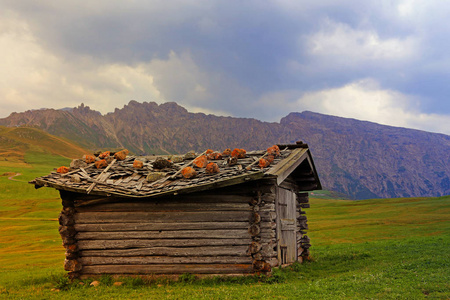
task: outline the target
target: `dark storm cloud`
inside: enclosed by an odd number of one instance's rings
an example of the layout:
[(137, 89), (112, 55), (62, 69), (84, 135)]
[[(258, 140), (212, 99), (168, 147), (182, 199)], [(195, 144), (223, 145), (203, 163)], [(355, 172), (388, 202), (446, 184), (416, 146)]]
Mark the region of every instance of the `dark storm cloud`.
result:
[[(5, 1), (1, 6), (26, 21), (38, 45), (59, 59), (59, 63), (79, 65), (91, 83), (76, 75), (75, 67), (66, 67), (73, 72), (70, 78), (82, 87), (89, 86), (92, 95), (100, 95), (98, 86), (113, 86), (122, 81), (123, 87), (116, 90), (118, 95), (128, 88), (131, 95), (135, 83), (119, 77), (124, 72), (139, 81), (137, 96), (145, 95), (146, 80), (153, 86), (154, 94), (161, 101), (176, 101), (189, 107), (238, 116), (248, 116), (268, 120), (276, 120), (290, 111), (310, 108), (301, 97), (318, 97), (327, 91), (338, 91), (343, 98), (352, 89), (359, 91), (366, 79), (378, 88), (365, 91), (371, 95), (378, 91), (383, 95), (400, 95), (412, 101), (407, 115), (423, 112), (429, 114), (448, 114), (450, 107), (447, 103), (450, 59), (446, 51), (450, 26), (445, 20), (449, 10), (445, 5), (437, 6), (435, 2), (409, 1), (227, 1), (106, 1), (85, 2), (63, 1)], [(332, 108), (317, 100), (316, 111), (333, 113)], [(108, 82), (106, 77), (112, 65), (118, 80)], [(102, 69), (106, 79), (96, 82), (94, 70)], [(395, 99), (382, 99), (396, 110)], [(408, 110), (408, 104), (401, 109)], [(361, 118), (367, 117), (361, 111)]]

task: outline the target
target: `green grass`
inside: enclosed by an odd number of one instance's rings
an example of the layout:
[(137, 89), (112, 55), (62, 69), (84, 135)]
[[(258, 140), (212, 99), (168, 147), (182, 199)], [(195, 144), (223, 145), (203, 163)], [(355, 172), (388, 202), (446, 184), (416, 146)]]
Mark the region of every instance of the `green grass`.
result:
[[(120, 278), (102, 277), (100, 286), (94, 288), (88, 284), (93, 280), (69, 283), (63, 270), (64, 252), (58, 232), (57, 218), (60, 208), (59, 194), (52, 189), (44, 188), (37, 190), (25, 181), (49, 172), (54, 167), (65, 164), (69, 161), (61, 157), (32, 153), (26, 155), (27, 167), (0, 167), (0, 175), (6, 172), (23, 173), (17, 178), (24, 182), (14, 182), (1, 175), (0, 178), (0, 295), (1, 299), (240, 299), (450, 299), (450, 197), (370, 200), (357, 201), (333, 200), (333, 196), (311, 200), (311, 208), (307, 210), (312, 261), (280, 270), (276, 270), (273, 277), (249, 277), (196, 279), (193, 275), (184, 274), (179, 282), (171, 282), (162, 279), (151, 281), (138, 278)], [(114, 281), (123, 281), (123, 286), (113, 286)]]
[(323, 245), (339, 243), (360, 243), (370, 241), (386, 239), (398, 239), (416, 236), (450, 234), (450, 196), (434, 198), (412, 198), (363, 200), (357, 201), (312, 199), (311, 208), (307, 212), (309, 228), (308, 234), (316, 245)]
[[(236, 278), (232, 280), (210, 279), (190, 280), (188, 276), (184, 282), (172, 283), (160, 280), (147, 282), (139, 279), (116, 279), (104, 277), (98, 287), (89, 286), (90, 280), (85, 280), (83, 285), (78, 282), (70, 284), (65, 280), (62, 272), (48, 268), (39, 269), (30, 273), (22, 271), (9, 272), (5, 287), (1, 288), (3, 294), (11, 299), (20, 298), (41, 299), (45, 298), (86, 299), (92, 297), (100, 299), (122, 298), (133, 299), (266, 299), (270, 298), (285, 299), (362, 299), (366, 298), (387, 299), (446, 299), (450, 296), (449, 259), (444, 253), (448, 252), (450, 235), (412, 238), (396, 241), (379, 241), (357, 244), (339, 244), (315, 247), (313, 254), (315, 261), (284, 269), (277, 273), (276, 278), (272, 283), (265, 278)], [(122, 286), (112, 286), (115, 281), (125, 282)], [(58, 286), (59, 291), (51, 291)]]

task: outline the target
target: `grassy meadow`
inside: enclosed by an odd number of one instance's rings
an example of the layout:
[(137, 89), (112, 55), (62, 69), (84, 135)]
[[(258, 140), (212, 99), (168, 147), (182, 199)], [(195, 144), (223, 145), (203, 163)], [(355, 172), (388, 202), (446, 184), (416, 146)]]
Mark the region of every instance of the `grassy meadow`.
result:
[[(68, 159), (55, 154), (28, 151), (21, 162), (12, 163), (7, 161), (0, 162), (0, 299), (164, 299), (402, 299), (450, 299), (450, 196), (435, 198), (384, 199), (356, 201), (336, 200), (331, 197), (311, 198), (311, 208), (307, 209), (309, 229), (308, 234), (311, 238), (311, 261), (275, 271), (272, 277), (252, 277), (196, 279), (185, 273), (177, 283), (162, 279), (150, 281), (134, 278), (113, 279), (107, 276), (101, 277), (99, 287), (88, 286), (91, 281), (69, 283), (63, 270), (64, 252), (58, 232), (57, 218), (60, 208), (59, 194), (54, 190), (47, 188), (37, 190), (26, 182), (37, 176), (46, 174), (54, 168), (69, 163)], [(15, 181), (7, 178), (20, 172)], [(122, 286), (113, 286), (114, 281), (124, 282)]]

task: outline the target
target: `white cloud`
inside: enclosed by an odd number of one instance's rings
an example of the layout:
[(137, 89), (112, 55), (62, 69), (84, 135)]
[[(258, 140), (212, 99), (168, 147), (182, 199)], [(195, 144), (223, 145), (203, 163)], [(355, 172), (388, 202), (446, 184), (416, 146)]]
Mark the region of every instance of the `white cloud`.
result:
[[(2, 52), (0, 63), (3, 67), (0, 71), (0, 92), (1, 97), (0, 117), (5, 117), (14, 111), (21, 112), (29, 109), (75, 107), (82, 102), (94, 109), (104, 113), (110, 112), (132, 100), (162, 102), (175, 101), (191, 111), (227, 115), (231, 113), (219, 107), (223, 104), (220, 100), (241, 89), (238, 84), (218, 73), (205, 72), (195, 62), (188, 51), (178, 54), (171, 50), (166, 59), (154, 59), (146, 62), (142, 61), (132, 65), (124, 63), (105, 62), (86, 55), (70, 56), (70, 59), (55, 55), (41, 45), (26, 22), (20, 19), (16, 15), (10, 14), (4, 20), (0, 28), (0, 45)], [(228, 103), (241, 100), (230, 96)], [(226, 92), (218, 94), (211, 90), (222, 90)]]
[(409, 60), (417, 56), (418, 46), (418, 42), (414, 37), (398, 38), (384, 38), (380, 37), (377, 31), (368, 29), (355, 29), (346, 24), (336, 22), (329, 19), (324, 19), (321, 30), (310, 35), (306, 39), (308, 54), (320, 58), (328, 58), (335, 63), (350, 65), (356, 65), (365, 62), (369, 62), (390, 61), (395, 62)]
[(139, 64), (132, 66), (120, 64), (98, 64), (88, 57), (80, 57), (69, 61), (57, 56), (40, 46), (26, 22), (19, 19), (15, 14), (6, 14), (0, 29), (0, 47), (2, 51), (0, 58), (1, 69), (0, 74), (0, 92), (1, 97), (0, 117), (5, 117), (13, 111), (23, 111), (28, 109), (72, 107), (84, 102), (93, 108), (104, 113), (108, 112), (132, 99), (155, 100), (161, 102), (160, 93), (153, 83), (153, 78), (146, 70), (145, 64)]
[(450, 115), (429, 114), (421, 113), (419, 109), (418, 101), (414, 97), (391, 90), (382, 88), (374, 79), (365, 79), (350, 83), (342, 87), (313, 92), (306, 93), (294, 103), (289, 104), (291, 110), (309, 110), (332, 115), (369, 121), (387, 125), (420, 129), (435, 132), (450, 134)]

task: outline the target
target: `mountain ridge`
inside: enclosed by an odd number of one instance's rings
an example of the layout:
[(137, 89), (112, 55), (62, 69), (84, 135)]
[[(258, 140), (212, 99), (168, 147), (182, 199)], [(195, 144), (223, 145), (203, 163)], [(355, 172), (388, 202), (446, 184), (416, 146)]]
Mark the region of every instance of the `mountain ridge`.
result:
[(188, 112), (185, 108), (174, 102), (159, 104), (152, 102), (139, 102), (132, 100), (122, 108), (103, 115), (83, 104), (70, 110), (57, 111), (53, 109), (15, 113), (6, 118), (0, 119), (0, 126), (30, 126), (40, 128), (52, 134), (73, 140), (85, 148), (95, 149), (104, 148), (127, 148), (136, 154), (157, 154), (184, 153), (191, 150), (202, 151), (209, 148), (220, 150), (227, 148), (243, 147), (249, 150), (264, 149), (276, 143), (282, 144), (295, 142), (301, 140), (309, 144), (320, 177), (324, 188), (349, 195), (352, 199), (423, 196), (438, 196), (450, 194), (450, 136), (418, 130), (384, 125), (371, 122), (326, 115), (308, 111), (290, 113), (278, 122), (265, 122), (250, 118), (221, 117), (210, 114)]

